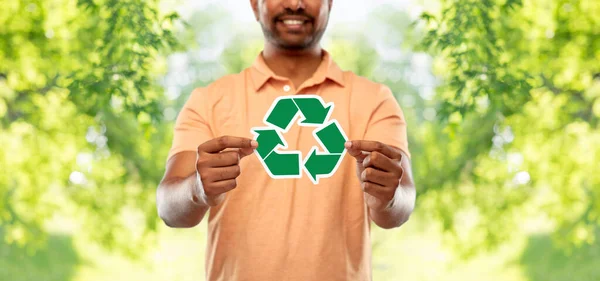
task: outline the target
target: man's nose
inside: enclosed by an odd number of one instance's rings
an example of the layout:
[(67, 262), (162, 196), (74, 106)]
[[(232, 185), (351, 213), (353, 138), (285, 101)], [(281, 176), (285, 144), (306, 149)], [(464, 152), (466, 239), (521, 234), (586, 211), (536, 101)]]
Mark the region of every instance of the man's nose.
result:
[(293, 10), (305, 9), (306, 8), (303, 0), (284, 0), (284, 7)]

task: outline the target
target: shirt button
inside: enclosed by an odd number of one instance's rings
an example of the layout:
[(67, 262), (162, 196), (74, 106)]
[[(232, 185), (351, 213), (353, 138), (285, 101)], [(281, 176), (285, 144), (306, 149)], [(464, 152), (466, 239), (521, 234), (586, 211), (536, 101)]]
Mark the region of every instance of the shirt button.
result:
[(288, 85), (285, 85), (283, 88), (283, 89), (285, 92), (289, 92), (291, 89), (292, 88)]

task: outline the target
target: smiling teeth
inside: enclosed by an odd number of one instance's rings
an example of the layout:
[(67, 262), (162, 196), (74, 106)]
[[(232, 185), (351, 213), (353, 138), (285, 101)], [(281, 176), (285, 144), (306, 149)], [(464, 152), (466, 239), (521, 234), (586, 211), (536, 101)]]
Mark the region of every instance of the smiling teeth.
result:
[(299, 20), (284, 20), (283, 23), (287, 25), (298, 25), (303, 24), (303, 21)]

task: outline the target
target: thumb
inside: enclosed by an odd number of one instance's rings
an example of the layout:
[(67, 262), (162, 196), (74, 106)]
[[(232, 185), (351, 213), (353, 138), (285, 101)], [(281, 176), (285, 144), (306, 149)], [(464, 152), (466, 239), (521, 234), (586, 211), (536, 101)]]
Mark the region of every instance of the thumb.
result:
[(238, 150), (238, 152), (240, 159), (244, 158), (245, 157), (252, 154), (254, 151), (254, 149), (252, 148), (242, 148)]
[(363, 161), (369, 154), (362, 151), (362, 150), (350, 148), (351, 145), (350, 145), (348, 141), (345, 146), (346, 147), (349, 154), (354, 157), (357, 161), (357, 162), (362, 163)]

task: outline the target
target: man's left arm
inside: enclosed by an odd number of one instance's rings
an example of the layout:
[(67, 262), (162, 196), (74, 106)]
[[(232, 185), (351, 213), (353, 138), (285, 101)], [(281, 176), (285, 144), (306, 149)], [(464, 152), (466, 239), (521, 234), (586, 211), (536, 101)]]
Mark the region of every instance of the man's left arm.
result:
[(370, 113), (363, 140), (353, 140), (346, 143), (347, 150), (356, 160), (357, 173), (366, 203), (369, 209), (370, 219), (383, 228), (389, 228), (398, 227), (407, 221), (415, 206), (416, 192), (410, 161), (410, 153), (408, 147), (407, 126), (403, 112), (388, 86), (381, 85), (380, 89), (374, 93), (369, 100), (371, 105), (364, 104)]
[(351, 155), (356, 158), (357, 164), (357, 174), (365, 197), (365, 201), (369, 209), (369, 213), (372, 220), (379, 226), (387, 229), (401, 226), (408, 220), (415, 206), (416, 192), (411, 169), (410, 161), (407, 155), (401, 149), (376, 141), (357, 140), (347, 142), (346, 147)]

